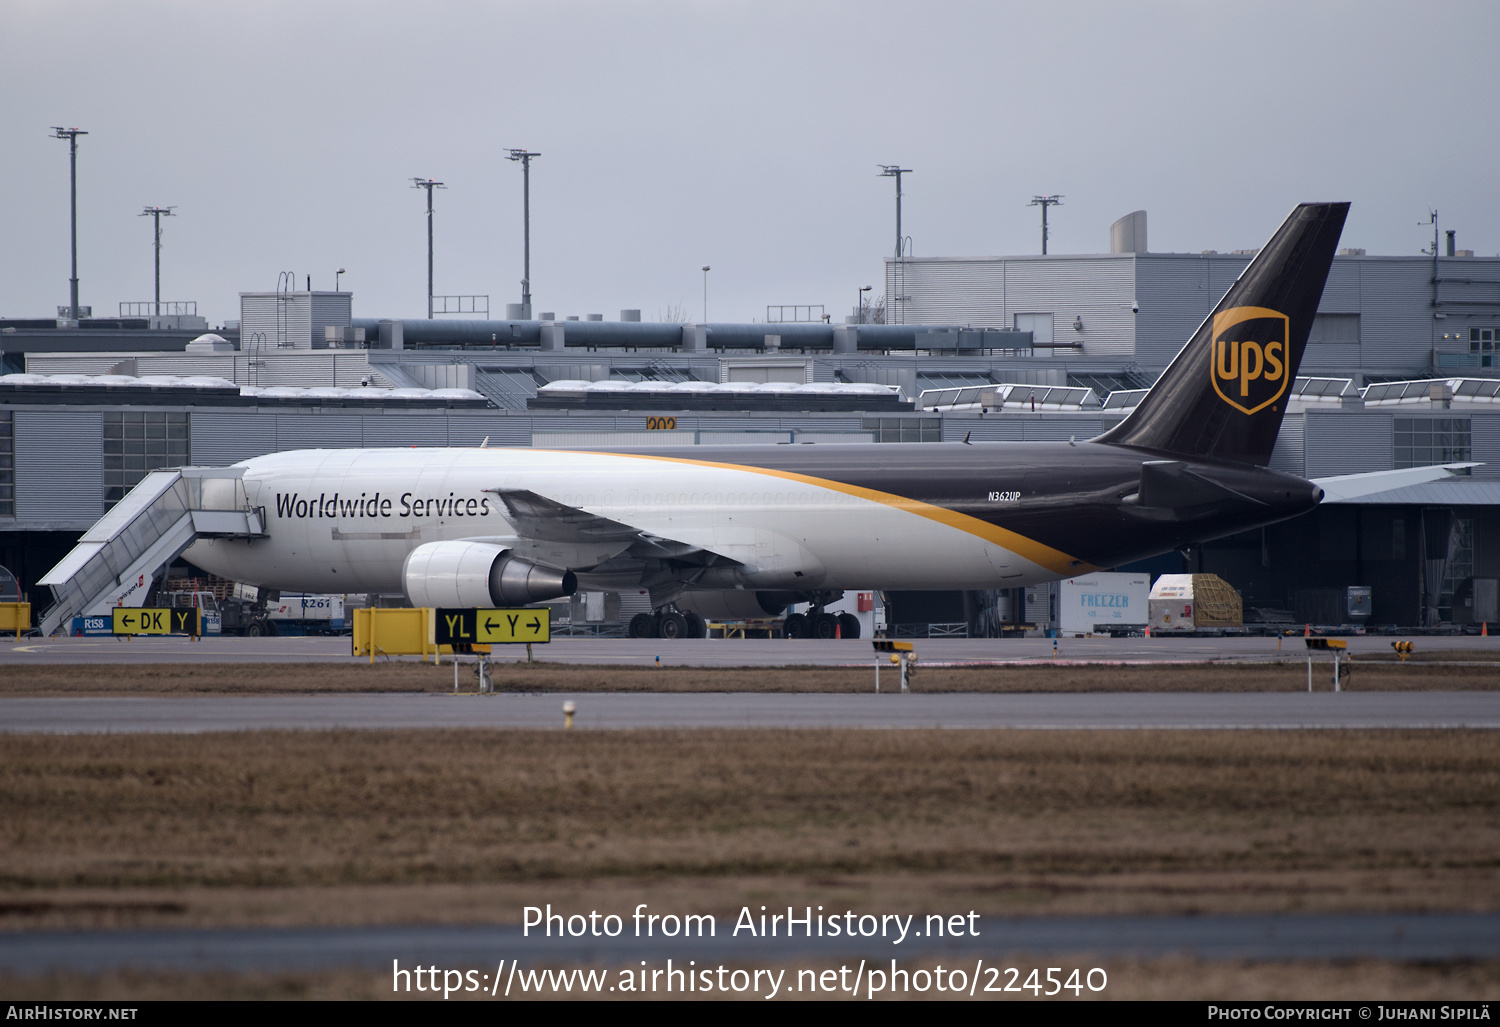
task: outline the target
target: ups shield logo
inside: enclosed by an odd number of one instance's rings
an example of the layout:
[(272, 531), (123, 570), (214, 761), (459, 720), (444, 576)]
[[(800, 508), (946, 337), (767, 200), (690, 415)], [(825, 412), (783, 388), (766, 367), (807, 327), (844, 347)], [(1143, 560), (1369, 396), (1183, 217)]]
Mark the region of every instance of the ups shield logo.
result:
[(1212, 326), (1212, 360), (1210, 372), (1214, 389), (1225, 402), (1247, 415), (1253, 414), (1277, 401), (1288, 387), (1287, 362), (1290, 318), (1280, 312), (1260, 307), (1234, 307), (1215, 314)]

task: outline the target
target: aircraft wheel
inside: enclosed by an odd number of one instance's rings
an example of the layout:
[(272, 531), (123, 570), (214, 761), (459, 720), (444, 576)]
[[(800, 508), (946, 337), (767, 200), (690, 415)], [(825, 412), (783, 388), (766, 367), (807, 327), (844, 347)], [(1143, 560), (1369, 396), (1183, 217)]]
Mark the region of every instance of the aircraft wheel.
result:
[(674, 640), (689, 637), (689, 623), (683, 614), (673, 611), (668, 611), (661, 614), (658, 625), (659, 636), (664, 639)]
[(264, 634), (270, 637), (276, 637), (279, 633), (275, 623), (268, 620), (264, 622), (263, 631)]
[(706, 622), (699, 614), (688, 612), (684, 614), (687, 624), (688, 630), (685, 637), (697, 639), (705, 638), (707, 634)]
[(784, 637), (791, 639), (799, 639), (808, 636), (808, 618), (804, 615), (795, 613), (786, 617), (783, 628)]
[(821, 613), (812, 618), (811, 631), (812, 636), (819, 639), (833, 639), (839, 624), (837, 615)]
[(860, 635), (860, 620), (851, 613), (841, 613), (837, 617), (842, 639), (858, 639)]
[(653, 616), (648, 613), (639, 613), (632, 618), (629, 624), (628, 634), (632, 638), (651, 638), (656, 636), (655, 622)]

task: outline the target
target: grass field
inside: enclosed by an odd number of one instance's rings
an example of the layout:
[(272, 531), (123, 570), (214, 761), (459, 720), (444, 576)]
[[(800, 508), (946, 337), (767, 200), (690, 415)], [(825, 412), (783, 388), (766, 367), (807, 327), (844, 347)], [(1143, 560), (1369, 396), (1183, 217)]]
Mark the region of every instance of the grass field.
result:
[[(820, 904), (893, 913), (975, 909), (983, 915), (1500, 909), (1500, 751), (1492, 731), (1056, 731), (669, 730), (561, 733), (477, 729), (148, 735), (0, 736), (0, 929), (396, 923), (514, 923), (527, 903), (579, 911), (651, 908), (731, 914), (744, 904)], [(1203, 963), (1196, 960), (1111, 961), (1109, 997), (1493, 998), (1500, 994), (1500, 963)], [(398, 662), (370, 665), (12, 666), (0, 669), (0, 695), (166, 695), (451, 690), (452, 668)], [(923, 691), (1296, 691), (1306, 687), (1302, 664), (921, 668), (913, 686)], [(343, 971), (299, 974), (70, 974), (0, 979), (1, 997), (385, 997), (383, 976)], [(517, 691), (867, 691), (870, 668), (650, 669), (543, 664), (501, 666), (498, 686)], [(1355, 668), (1354, 689), (1487, 689), (1500, 685), (1497, 667), (1370, 663)]]
[(471, 731), (263, 732), (206, 735), (0, 736), (0, 925), (10, 929), (74, 924), (515, 921), (527, 901), (620, 907), (640, 901), (725, 913), (751, 901), (829, 901), (909, 911), (957, 903), (993, 914), (1500, 908), (1500, 750), (1487, 732), (1023, 732), (713, 730), (576, 733)]
[[(58, 695), (155, 695), (450, 691), (453, 686), (453, 667), (406, 661), (373, 664), (135, 664), (88, 666), (0, 665), (0, 697)], [(1243, 692), (1306, 690), (1306, 663), (1158, 664), (940, 667), (919, 665), (911, 685), (921, 692), (1224, 691)], [(809, 692), (865, 692), (873, 689), (873, 665), (850, 667), (809, 666), (724, 668), (612, 666), (511, 662), (495, 665), (494, 678), (500, 691)], [(1358, 690), (1479, 690), (1500, 688), (1500, 667), (1466, 661), (1432, 663), (1444, 654), (1432, 653), (1425, 662), (1357, 661), (1347, 687)], [(1315, 666), (1315, 688), (1329, 688), (1328, 664)], [(471, 665), (461, 670), (461, 687), (471, 690), (476, 686)], [(886, 674), (886, 687), (893, 687), (893, 675)]]

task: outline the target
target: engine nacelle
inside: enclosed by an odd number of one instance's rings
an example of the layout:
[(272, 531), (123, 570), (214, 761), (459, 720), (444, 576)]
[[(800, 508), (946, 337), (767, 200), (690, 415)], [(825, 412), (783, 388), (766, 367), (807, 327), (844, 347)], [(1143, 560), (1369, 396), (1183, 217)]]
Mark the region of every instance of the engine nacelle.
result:
[(482, 608), (540, 602), (573, 594), (578, 586), (573, 572), (548, 569), (516, 558), (511, 551), (489, 543), (448, 541), (423, 544), (409, 553), (403, 568), (403, 585), (408, 600), (416, 607)]
[(742, 590), (705, 590), (685, 592), (675, 600), (678, 609), (695, 613), (706, 619), (714, 621), (756, 619), (779, 616), (787, 606), (796, 601), (795, 593)]

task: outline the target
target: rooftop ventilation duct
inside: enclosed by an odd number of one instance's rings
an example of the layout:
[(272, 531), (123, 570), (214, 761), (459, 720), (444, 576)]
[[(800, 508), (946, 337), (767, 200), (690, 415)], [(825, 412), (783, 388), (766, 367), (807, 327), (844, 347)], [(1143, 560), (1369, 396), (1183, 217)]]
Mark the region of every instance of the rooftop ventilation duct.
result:
[(1148, 252), (1147, 239), (1147, 211), (1138, 209), (1114, 222), (1110, 229), (1110, 253), (1141, 253)]

